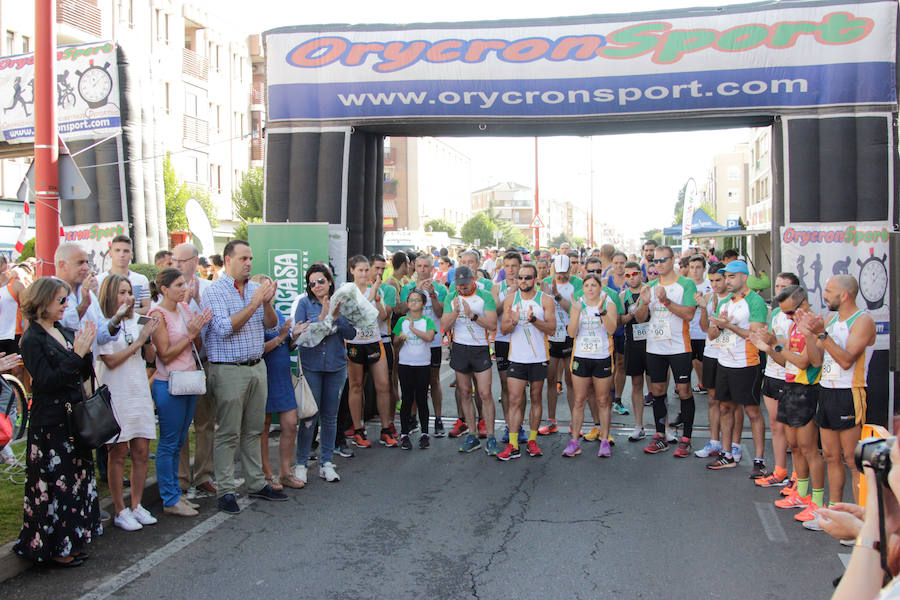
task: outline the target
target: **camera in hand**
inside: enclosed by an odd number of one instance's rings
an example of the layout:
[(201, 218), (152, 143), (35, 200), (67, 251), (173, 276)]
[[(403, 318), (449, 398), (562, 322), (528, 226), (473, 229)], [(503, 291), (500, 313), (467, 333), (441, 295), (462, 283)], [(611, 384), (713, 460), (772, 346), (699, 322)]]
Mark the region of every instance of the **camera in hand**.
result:
[(855, 451), (855, 463), (861, 473), (864, 467), (869, 467), (874, 470), (877, 480), (886, 487), (890, 488), (888, 477), (891, 467), (890, 451), (896, 439), (895, 437), (886, 438), (870, 437), (860, 441)]

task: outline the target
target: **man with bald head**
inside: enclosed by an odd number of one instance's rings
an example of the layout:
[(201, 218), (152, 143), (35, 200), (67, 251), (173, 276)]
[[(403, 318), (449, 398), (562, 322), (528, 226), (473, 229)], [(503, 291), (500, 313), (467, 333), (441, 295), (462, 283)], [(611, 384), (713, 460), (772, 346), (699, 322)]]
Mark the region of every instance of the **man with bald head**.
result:
[[(212, 480), (214, 469), (213, 455), (215, 431), (215, 401), (211, 391), (211, 386), (207, 382), (207, 392), (198, 397), (194, 414), (195, 439), (193, 473), (191, 469), (189, 444), (185, 443), (182, 447), (179, 462), (179, 485), (186, 493), (192, 485), (203, 494), (216, 495), (217, 489)], [(188, 293), (187, 300), (192, 312), (199, 312), (202, 295), (213, 282), (197, 276), (199, 250), (192, 243), (183, 243), (175, 247), (172, 253), (172, 266), (180, 270), (185, 280)], [(206, 350), (202, 345), (199, 351), (204, 370), (208, 375)]]
[(803, 312), (798, 318), (799, 329), (806, 339), (807, 354), (813, 366), (821, 366), (819, 397), (815, 420), (819, 428), (823, 455), (828, 467), (829, 504), (841, 502), (846, 473), (844, 461), (850, 470), (854, 502), (859, 503), (854, 451), (860, 436), (860, 428), (866, 417), (866, 380), (876, 338), (876, 326), (871, 316), (857, 305), (856, 299), (859, 289), (858, 281), (850, 275), (835, 275), (827, 281), (823, 294), (823, 299), (829, 310), (837, 313), (826, 320), (810, 311)]
[(63, 243), (58, 246), (54, 258), (56, 276), (66, 282), (71, 287), (61, 324), (78, 332), (85, 320), (93, 321), (97, 326), (97, 336), (94, 344), (100, 345), (110, 342), (118, 336), (120, 322), (131, 306), (125, 302), (112, 318), (108, 319), (103, 315), (96, 295), (99, 290), (99, 285), (84, 250), (75, 243)]

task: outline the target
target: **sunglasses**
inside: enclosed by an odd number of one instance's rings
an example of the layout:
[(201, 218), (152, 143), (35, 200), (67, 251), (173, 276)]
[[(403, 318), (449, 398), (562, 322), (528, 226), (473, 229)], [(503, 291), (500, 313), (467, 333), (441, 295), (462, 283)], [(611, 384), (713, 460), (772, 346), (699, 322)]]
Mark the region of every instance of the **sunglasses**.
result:
[(661, 258), (657, 259), (655, 258), (650, 261), (654, 264), (657, 264), (664, 263), (671, 259), (673, 257), (663, 257), (665, 258)]
[(648, 276), (657, 276), (658, 274), (658, 272), (654, 271), (648, 271)]
[(585, 271), (589, 274), (602, 274), (602, 269), (600, 270), (593, 270), (589, 269)]
[(310, 285), (312, 286), (323, 285), (327, 284), (327, 279), (323, 278), (319, 278), (314, 280), (310, 280)]
[(517, 279), (523, 281), (529, 281), (534, 279), (534, 276), (526, 275), (521, 275), (517, 276)]
[(625, 273), (626, 278), (627, 277), (630, 277), (642, 275), (642, 272), (640, 271), (635, 271), (633, 272), (629, 272)]
[(68, 297), (61, 297), (56, 299), (59, 305), (64, 305), (67, 303)]

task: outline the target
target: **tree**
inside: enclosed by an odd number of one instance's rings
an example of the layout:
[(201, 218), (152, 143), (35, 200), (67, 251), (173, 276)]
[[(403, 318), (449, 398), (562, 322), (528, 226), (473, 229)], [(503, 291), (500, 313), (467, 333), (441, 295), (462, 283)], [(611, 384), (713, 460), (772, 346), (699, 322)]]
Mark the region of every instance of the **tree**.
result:
[(493, 221), (495, 225), (500, 231), (501, 235), (498, 246), (503, 248), (518, 247), (529, 247), (532, 245), (521, 230), (515, 227), (505, 220), (497, 219)]
[(261, 219), (263, 215), (263, 197), (264, 181), (263, 168), (251, 168), (251, 169), (243, 174), (239, 187), (232, 193), (232, 199), (235, 206), (237, 216), (243, 221), (249, 221), (252, 219)]
[(217, 222), (217, 209), (214, 202), (209, 198), (208, 191), (200, 187), (186, 183), (178, 177), (171, 163), (171, 155), (167, 154), (163, 162), (163, 173), (167, 228), (168, 232), (179, 231), (190, 231), (185, 211), (186, 205), (189, 199), (193, 198), (197, 199), (210, 222), (211, 226), (215, 226)]
[(35, 238), (31, 238), (25, 242), (23, 246), (23, 251), (16, 261), (22, 262), (29, 258), (35, 257)]
[(558, 248), (564, 243), (569, 242), (568, 238), (566, 237), (565, 233), (561, 233), (553, 237), (548, 240), (548, 245), (554, 248)]
[(461, 229), (461, 235), (464, 242), (471, 245), (477, 239), (484, 245), (490, 245), (493, 240), (493, 232), (498, 228), (487, 213), (483, 212), (474, 216), (464, 223)]
[(642, 241), (646, 241), (652, 239), (660, 243), (662, 242), (662, 230), (659, 228), (653, 228), (655, 229), (650, 229), (643, 232), (641, 237)]
[(456, 237), (456, 227), (446, 219), (440, 218), (438, 219), (432, 219), (424, 224), (425, 231), (440, 232), (446, 232), (451, 237)]
[(242, 220), (235, 226), (234, 231), (234, 239), (249, 240), (248, 229), (248, 223), (261, 223), (263, 219), (255, 217), (251, 217), (246, 220)]

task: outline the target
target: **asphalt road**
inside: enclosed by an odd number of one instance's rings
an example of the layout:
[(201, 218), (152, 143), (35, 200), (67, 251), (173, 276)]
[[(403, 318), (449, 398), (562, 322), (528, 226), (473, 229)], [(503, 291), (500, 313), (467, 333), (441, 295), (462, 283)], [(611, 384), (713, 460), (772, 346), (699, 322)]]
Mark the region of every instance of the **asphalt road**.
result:
[[(213, 498), (200, 499), (201, 517), (190, 519), (160, 517), (160, 524), (132, 534), (111, 527), (90, 549), (91, 558), (83, 568), (67, 570), (33, 569), (0, 585), (0, 596), (6, 600), (56, 598), (302, 598), (343, 599), (399, 597), (464, 599), (505, 598), (762, 598), (819, 599), (831, 596), (831, 581), (843, 571), (840, 555), (850, 552), (825, 534), (806, 531), (792, 519), (794, 512), (771, 507), (777, 491), (757, 488), (747, 477), (749, 451), (738, 469), (710, 473), (699, 458), (674, 459), (671, 452), (651, 457), (627, 441), (632, 416), (616, 418), (629, 427), (615, 431), (618, 442), (610, 459), (596, 458), (597, 444), (584, 443), (584, 454), (571, 460), (560, 457), (568, 436), (559, 434), (539, 439), (545, 456), (502, 463), (479, 452), (459, 454), (459, 440), (434, 439), (430, 450), (401, 451), (378, 446), (337, 462), (342, 482), (327, 485), (310, 468), (310, 484), (282, 503), (252, 502), (236, 517), (216, 512)], [(445, 378), (445, 422), (455, 407)], [(162, 513), (158, 498), (145, 503), (155, 515)], [(698, 396), (698, 411), (705, 423), (705, 396)], [(567, 419), (565, 401), (560, 401), (560, 419)], [(704, 442), (702, 429), (695, 434), (696, 442)]]

